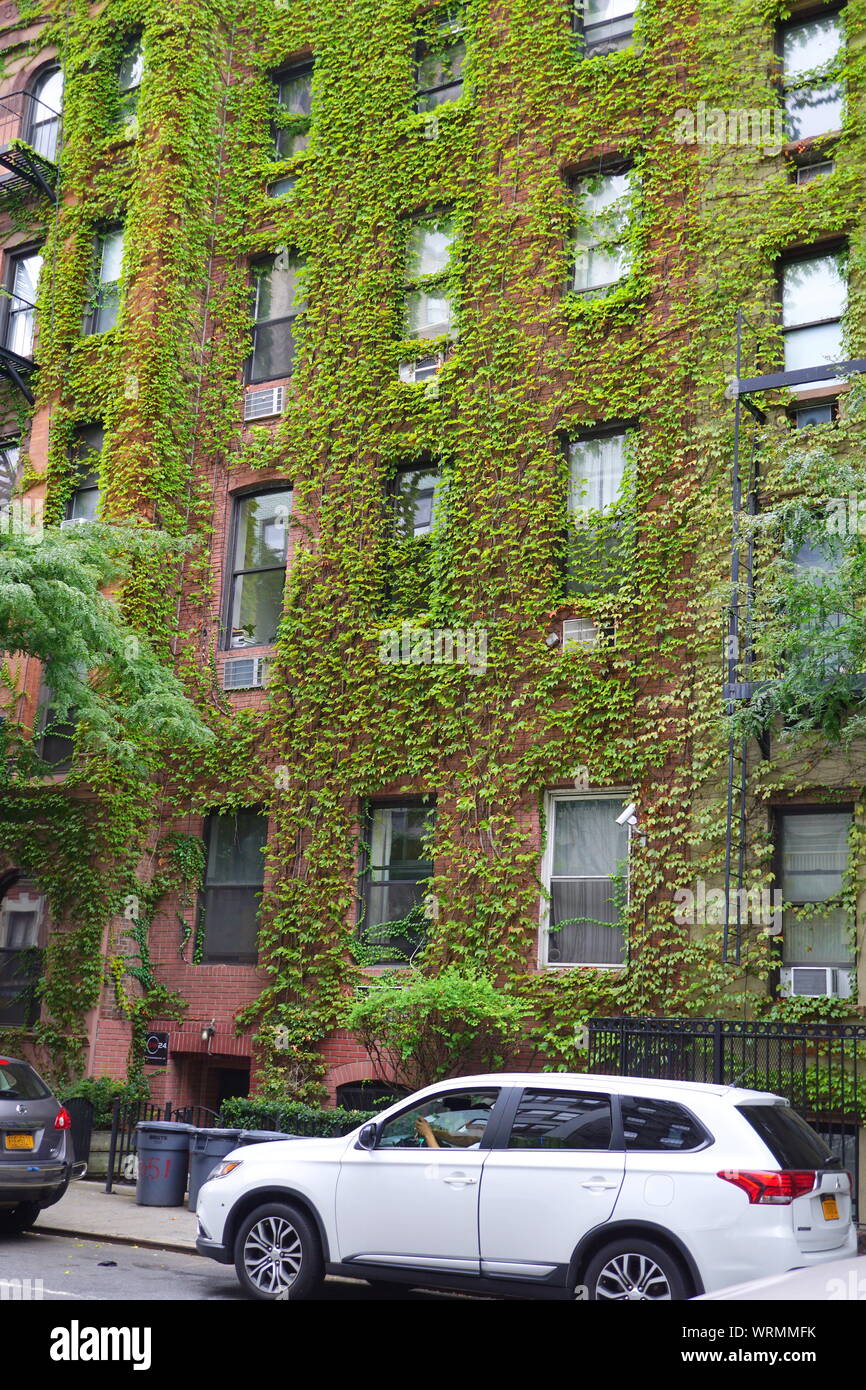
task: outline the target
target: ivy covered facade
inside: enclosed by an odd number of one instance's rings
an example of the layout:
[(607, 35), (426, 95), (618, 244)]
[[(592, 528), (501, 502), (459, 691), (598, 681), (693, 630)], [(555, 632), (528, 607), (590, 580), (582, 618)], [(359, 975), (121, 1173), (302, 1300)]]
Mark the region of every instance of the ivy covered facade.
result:
[[(359, 988), (400, 967), (481, 972), (530, 1006), (523, 1061), (579, 1070), (585, 1020), (603, 1014), (857, 1017), (857, 935), (863, 787), (860, 485), (864, 402), (856, 371), (756, 393), (734, 429), (737, 311), (741, 310), (741, 378), (859, 358), (863, 350), (865, 8), (664, 0), (571, 9), (567, 0), (418, 6), (407, 0), (109, 1), (11, 12), (1, 33), (7, 147), (26, 145), (47, 188), (0, 167), (4, 286), (2, 399), (7, 522), (80, 545), (91, 521), (158, 531), (181, 545), (136, 555), (115, 594), (131, 633), (175, 673), (214, 737), (192, 749), (169, 739), (158, 758), (115, 757), (92, 720), (55, 706), (32, 653), (10, 654), (1, 691), (10, 753), (0, 812), (7, 1048), (32, 1052), (50, 1071), (123, 1075), (142, 1066), (147, 1030), (170, 1034), (165, 1094), (205, 1103), (270, 1078), (304, 1099), (374, 1076), (345, 1019)], [(734, 443), (742, 472), (735, 618), (731, 618)], [(22, 1005), (21, 951), (39, 973), (34, 1007)]]

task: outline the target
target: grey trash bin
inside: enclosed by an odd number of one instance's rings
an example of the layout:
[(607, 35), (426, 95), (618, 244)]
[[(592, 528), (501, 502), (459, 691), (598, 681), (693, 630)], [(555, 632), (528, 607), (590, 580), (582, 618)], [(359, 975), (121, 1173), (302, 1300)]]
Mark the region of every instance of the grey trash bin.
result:
[(138, 1174), (136, 1192), (136, 1204), (155, 1206), (182, 1206), (185, 1195), (189, 1157), (190, 1137), (194, 1131), (194, 1125), (164, 1121), (141, 1122), (136, 1125), (136, 1147), (138, 1155)]
[(195, 1211), (199, 1190), (208, 1177), (211, 1170), (223, 1157), (237, 1147), (241, 1131), (239, 1129), (199, 1128), (194, 1131), (191, 1137), (188, 1194), (188, 1206), (191, 1211)]
[(294, 1135), (268, 1130), (241, 1130), (236, 1146), (242, 1146), (267, 1142), (293, 1140), (299, 1139), (305, 1136)]

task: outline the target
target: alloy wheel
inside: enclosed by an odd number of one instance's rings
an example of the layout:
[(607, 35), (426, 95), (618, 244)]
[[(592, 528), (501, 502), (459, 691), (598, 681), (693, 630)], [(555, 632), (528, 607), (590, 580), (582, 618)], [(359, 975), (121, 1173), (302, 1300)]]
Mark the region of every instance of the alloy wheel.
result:
[(283, 1217), (269, 1216), (263, 1218), (251, 1228), (245, 1240), (243, 1254), (244, 1266), (250, 1282), (264, 1294), (272, 1296), (290, 1288), (299, 1275), (303, 1257), (301, 1237), (291, 1222)]
[(596, 1299), (614, 1301), (670, 1301), (672, 1297), (669, 1279), (662, 1267), (646, 1254), (625, 1252), (610, 1259), (599, 1272), (596, 1284)]

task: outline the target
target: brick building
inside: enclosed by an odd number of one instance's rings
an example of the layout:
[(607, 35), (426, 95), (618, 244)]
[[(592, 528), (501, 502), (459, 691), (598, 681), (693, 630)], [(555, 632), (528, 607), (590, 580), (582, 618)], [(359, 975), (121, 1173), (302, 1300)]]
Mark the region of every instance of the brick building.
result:
[[(69, 24), (0, 9), (0, 235), (4, 280), (0, 476), (12, 521), (64, 526), (133, 518), (195, 537), (191, 556), (144, 585), (180, 675), (217, 726), (219, 749), (197, 783), (194, 757), (152, 787), (153, 823), (140, 841), (142, 885), (153, 879), (168, 835), (204, 838), (206, 871), (195, 892), (166, 891), (148, 933), (154, 977), (188, 1004), (183, 1018), (152, 1017), (152, 1031), (169, 1034), (168, 1068), (154, 1072), (154, 1094), (211, 1105), (248, 1087), (260, 1044), (236, 1016), (276, 983), (294, 1018), (341, 980), (339, 959), (361, 935), (364, 968), (379, 976), (436, 937), (444, 954), (595, 998), (645, 969), (656, 1009), (683, 1010), (691, 988), (778, 990), (856, 999), (850, 913), (813, 921), (795, 913), (772, 946), (725, 913), (723, 942), (689, 954), (708, 920), (675, 918), (678, 888), (731, 886), (730, 827), (739, 889), (764, 883), (773, 843), (786, 904), (841, 893), (862, 773), (856, 750), (793, 758), (762, 784), (760, 739), (737, 743), (727, 766), (722, 680), (747, 688), (728, 613), (735, 314), (747, 305), (741, 377), (783, 369), (802, 378), (757, 388), (777, 453), (795, 429), (817, 424), (829, 450), (857, 438), (847, 379), (826, 364), (859, 357), (861, 6), (807, 5), (772, 22), (756, 4), (733, 16), (711, 3), (591, 0), (574, 15), (565, 0), (438, 7), (388, 0), (376, 4), (106, 4)], [(7, 1025), (31, 1029), (40, 1008), (22, 986), (20, 953), (67, 929), (30, 873), (10, 856), (0, 879)], [(16, 657), (8, 715), (43, 741), (40, 795), (96, 800), (31, 658)], [(109, 977), (80, 1022), (88, 1074), (125, 1075), (132, 1027)], [(345, 1028), (323, 1026), (310, 1044), (325, 1057), (328, 1093), (381, 1077)], [(285, 907), (294, 965), (285, 978), (259, 958), (259, 929)], [(102, 955), (134, 957), (135, 906), (105, 922)]]

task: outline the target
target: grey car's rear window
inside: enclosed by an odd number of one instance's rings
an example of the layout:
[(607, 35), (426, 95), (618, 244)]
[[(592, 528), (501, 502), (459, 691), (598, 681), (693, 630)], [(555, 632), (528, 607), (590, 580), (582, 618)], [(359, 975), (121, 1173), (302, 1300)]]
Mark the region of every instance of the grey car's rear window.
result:
[(838, 1161), (828, 1146), (796, 1112), (786, 1106), (767, 1104), (743, 1104), (736, 1107), (758, 1134), (783, 1169), (809, 1169), (838, 1166)]
[(7, 1100), (35, 1100), (51, 1097), (51, 1092), (34, 1070), (27, 1064), (7, 1059), (0, 1059), (0, 1102)]

